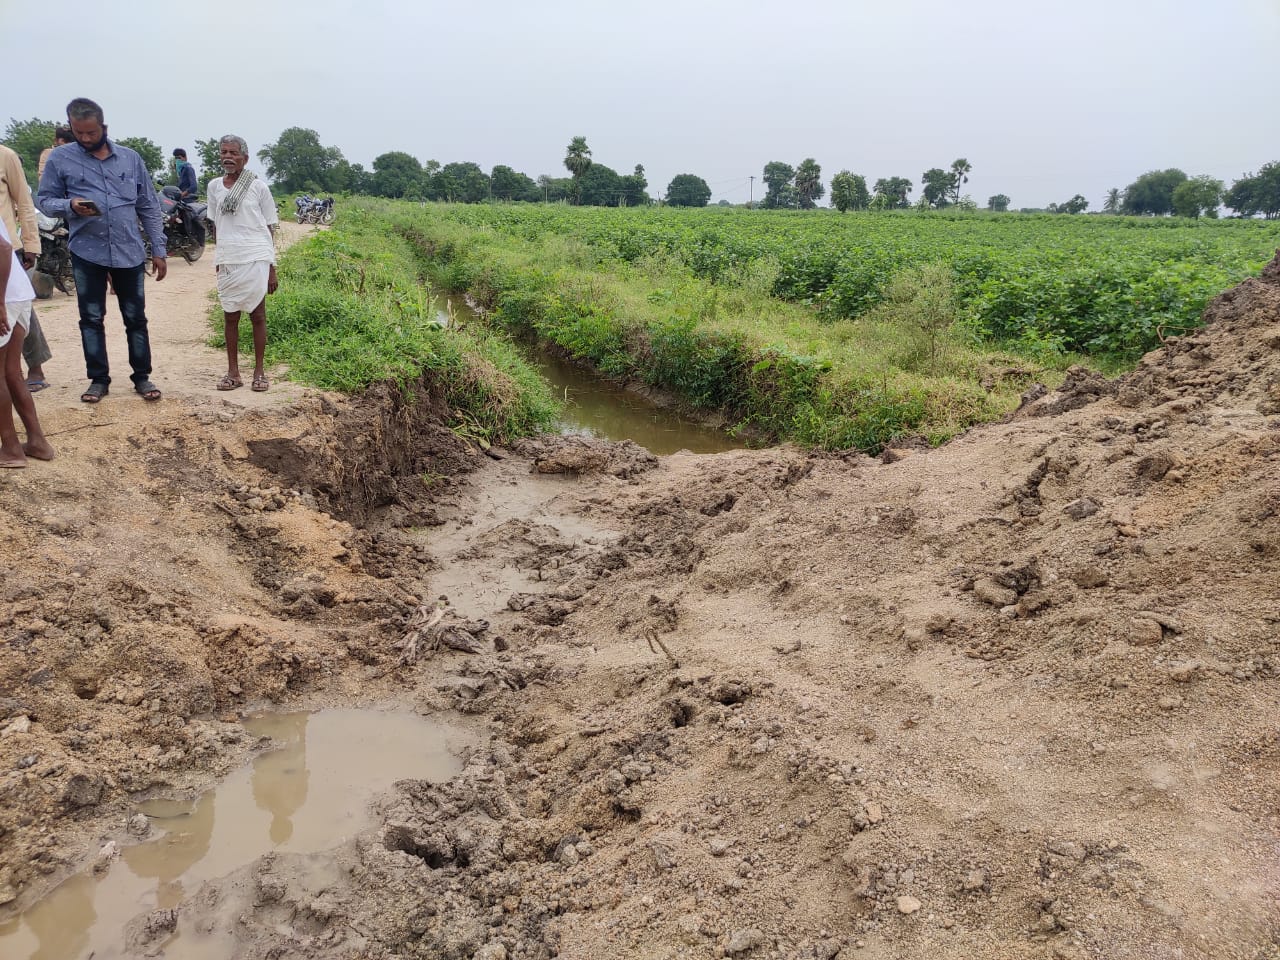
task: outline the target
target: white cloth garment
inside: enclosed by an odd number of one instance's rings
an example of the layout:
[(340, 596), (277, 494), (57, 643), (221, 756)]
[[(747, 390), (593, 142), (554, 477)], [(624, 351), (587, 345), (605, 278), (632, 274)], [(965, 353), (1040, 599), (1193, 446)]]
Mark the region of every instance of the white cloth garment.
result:
[(223, 311), (230, 313), (241, 311), (251, 311), (261, 304), (267, 293), (271, 263), (260, 260), (255, 262), (245, 263), (222, 264), (217, 267), (217, 288)]
[[(32, 302), (35, 298), (34, 289), (15, 251), (10, 254), (13, 261), (4, 297), (6, 312), (9, 326), (7, 332), (0, 336), (0, 347), (6, 346), (12, 338), (15, 329), (20, 326), (25, 330), (29, 330), (32, 310)], [(7, 242), (12, 242), (2, 220), (0, 220), (0, 236)]]
[(9, 325), (7, 332), (0, 336), (0, 347), (7, 345), (12, 338), (14, 332), (19, 325), (26, 331), (29, 331), (32, 312), (32, 300), (22, 301), (5, 302), (5, 306)]
[(35, 292), (21, 263), (17, 258), (17, 252), (18, 248), (8, 233), (2, 220), (0, 220), (0, 238), (14, 246), (15, 253), (11, 254), (14, 259), (8, 282), (7, 288), (4, 292), (4, 300), (7, 304), (13, 302), (31, 301), (35, 299)]
[(274, 200), (267, 185), (260, 179), (254, 181), (234, 214), (224, 213), (221, 209), (222, 202), (229, 191), (220, 177), (209, 181), (207, 190), (208, 208), (207, 214), (214, 222), (216, 234), (215, 265), (252, 263), (259, 261), (274, 263), (276, 259), (274, 241), (269, 227), (279, 222)]

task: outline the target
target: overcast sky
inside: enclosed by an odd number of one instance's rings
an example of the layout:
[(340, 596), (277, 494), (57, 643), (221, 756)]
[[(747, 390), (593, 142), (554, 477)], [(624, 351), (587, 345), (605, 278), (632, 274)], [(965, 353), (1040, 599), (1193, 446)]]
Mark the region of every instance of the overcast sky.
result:
[(1097, 210), (1109, 187), (1123, 187), (1144, 171), (1172, 166), (1229, 181), (1280, 157), (1280, 0), (974, 0), (968, 4), (930, 0), (810, 0), (806, 1), (706, 0), (483, 2), (277, 0), (232, 4), (137, 0), (114, 6), (80, 0), (37, 3), (0, 0), (8, 81), (0, 93), (0, 117), (61, 119), (67, 100), (86, 95), (102, 104), (113, 136), (147, 136), (168, 150), (231, 131), (246, 137), (253, 152), (289, 126), (311, 127), (355, 163), (398, 148), (425, 160), (508, 164), (531, 175), (564, 175), (564, 149), (574, 135), (586, 136), (595, 160), (624, 173), (643, 163), (652, 193), (663, 192), (673, 175), (693, 172), (711, 184), (715, 200), (746, 201), (751, 174), (758, 200), (764, 163), (817, 158), (826, 184), (842, 168), (876, 178), (903, 175), (918, 185), (923, 171), (965, 156), (974, 168), (965, 191), (981, 204), (996, 192), (1010, 195), (1014, 207), (1046, 205), (1082, 193)]

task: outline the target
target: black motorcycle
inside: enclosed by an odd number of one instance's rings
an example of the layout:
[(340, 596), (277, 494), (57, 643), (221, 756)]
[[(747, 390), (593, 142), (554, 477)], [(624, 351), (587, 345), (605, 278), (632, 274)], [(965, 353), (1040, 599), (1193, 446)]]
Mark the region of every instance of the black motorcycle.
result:
[(67, 295), (72, 295), (76, 288), (68, 244), (69, 232), (65, 223), (61, 218), (49, 218), (40, 213), (38, 217), (41, 249), (31, 278), (39, 299), (48, 299), (52, 294), (54, 288)]
[(167, 186), (162, 189), (159, 199), (161, 206), (167, 248), (170, 255), (179, 254), (192, 264), (203, 255), (208, 238), (206, 224), (207, 203), (196, 200), (183, 200), (177, 186)]

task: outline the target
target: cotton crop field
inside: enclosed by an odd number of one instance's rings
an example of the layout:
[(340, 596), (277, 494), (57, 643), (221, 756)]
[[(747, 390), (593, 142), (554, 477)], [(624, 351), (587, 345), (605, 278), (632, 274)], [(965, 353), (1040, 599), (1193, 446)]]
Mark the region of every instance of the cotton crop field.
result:
[(607, 210), (560, 207), (449, 206), (441, 216), (528, 240), (551, 233), (578, 239), (604, 260), (630, 261), (663, 253), (682, 261), (696, 276), (727, 283), (760, 261), (775, 267), (771, 291), (781, 299), (814, 305), (827, 318), (854, 318), (880, 301), (893, 277), (907, 269), (938, 261), (950, 267), (965, 320), (979, 334), (1000, 341), (1032, 340), (1095, 355), (1135, 356), (1158, 344), (1160, 336), (1194, 326), (1208, 300), (1247, 275), (1256, 273), (1280, 245), (1280, 223), (1269, 221), (960, 213), (862, 213), (649, 209)]

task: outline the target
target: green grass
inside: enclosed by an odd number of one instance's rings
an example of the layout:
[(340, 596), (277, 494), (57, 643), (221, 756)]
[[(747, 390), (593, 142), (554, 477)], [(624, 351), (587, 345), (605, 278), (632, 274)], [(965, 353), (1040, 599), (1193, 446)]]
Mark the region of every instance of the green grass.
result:
[[(484, 329), (451, 330), (438, 326), (432, 290), (421, 282), (417, 258), (410, 245), (367, 211), (352, 211), (335, 226), (298, 243), (284, 253), (278, 266), (280, 289), (268, 299), (268, 363), (288, 365), (291, 379), (324, 389), (352, 393), (387, 379), (405, 385), (420, 378), (453, 410), (456, 431), (500, 442), (544, 429), (553, 423), (557, 408), (547, 386), (506, 337)], [(252, 351), (251, 327), (246, 318), (240, 324), (240, 351)], [(213, 310), (216, 345), (223, 346), (221, 311)]]

